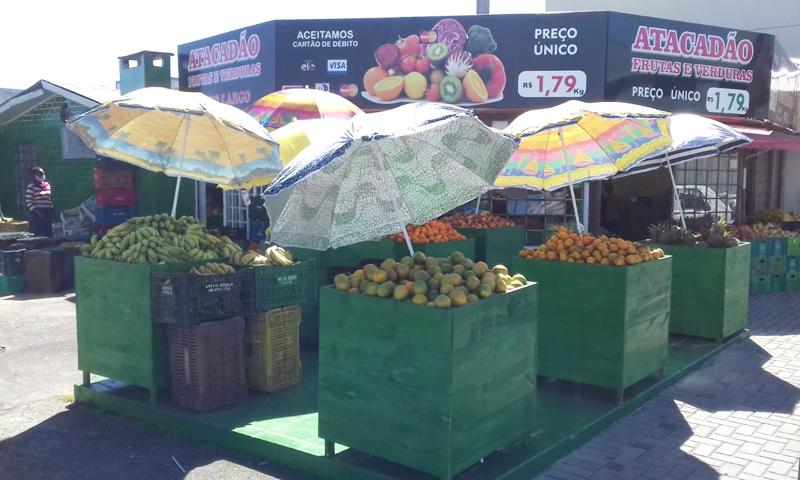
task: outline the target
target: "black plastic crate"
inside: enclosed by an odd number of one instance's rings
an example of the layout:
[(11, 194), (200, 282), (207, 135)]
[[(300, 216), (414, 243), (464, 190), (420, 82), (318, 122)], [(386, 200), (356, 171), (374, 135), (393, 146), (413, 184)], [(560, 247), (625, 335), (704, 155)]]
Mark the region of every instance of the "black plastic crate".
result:
[(29, 293), (42, 294), (47, 294), (59, 292), (64, 289), (65, 263), (65, 256), (63, 250), (56, 248), (33, 250), (26, 251), (25, 256), (25, 291)]
[(26, 249), (15, 249), (13, 250), (0, 250), (0, 275), (11, 276), (18, 276), (24, 274), (25, 268), (25, 262), (24, 260)]
[(207, 322), (194, 326), (183, 326), (171, 325), (167, 327), (167, 334), (171, 380), (171, 400), (180, 406), (197, 411), (207, 411), (239, 403), (247, 398), (244, 344), (245, 321), (241, 316), (219, 321)]
[(241, 315), (248, 315), (253, 312), (253, 270), (248, 268), (234, 273), (219, 275), (201, 275), (189, 273), (168, 273), (154, 272), (151, 276), (151, 290), (152, 320), (157, 323), (184, 325), (194, 325), (200, 322)]

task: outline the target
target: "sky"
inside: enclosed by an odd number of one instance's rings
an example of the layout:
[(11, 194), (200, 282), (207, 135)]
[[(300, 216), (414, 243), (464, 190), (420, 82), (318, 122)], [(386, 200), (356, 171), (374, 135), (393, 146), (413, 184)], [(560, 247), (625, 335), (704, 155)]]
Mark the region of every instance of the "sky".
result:
[[(178, 45), (239, 28), (275, 19), (430, 16), (475, 14), (476, 0), (279, 0), (245, 1), (241, 0), (205, 1), (138, 0), (124, 3), (92, 0), (78, 1), (44, 0), (35, 2), (10, 2), (4, 6), (0, 26), (0, 88), (26, 88), (41, 79), (90, 87), (106, 87), (112, 90), (118, 78), (118, 57), (144, 50), (176, 52)], [(491, 13), (534, 13), (544, 11), (544, 0), (491, 0)], [(177, 76), (177, 61), (173, 60), (173, 76)]]

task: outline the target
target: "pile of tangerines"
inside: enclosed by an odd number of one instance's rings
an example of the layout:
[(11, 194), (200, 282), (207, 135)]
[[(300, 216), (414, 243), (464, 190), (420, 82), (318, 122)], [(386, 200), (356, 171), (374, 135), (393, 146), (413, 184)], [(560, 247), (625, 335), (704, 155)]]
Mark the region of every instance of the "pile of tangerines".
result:
[(664, 257), (664, 252), (660, 249), (652, 250), (646, 246), (637, 244), (620, 238), (610, 238), (604, 235), (597, 237), (588, 234), (580, 235), (561, 226), (558, 231), (544, 244), (537, 248), (524, 249), (518, 254), (522, 257), (528, 259), (558, 261), (572, 263), (608, 265), (620, 266), (633, 265), (658, 259)]
[[(466, 237), (453, 228), (451, 225), (437, 220), (433, 220), (422, 225), (408, 225), (407, 231), (412, 243), (422, 245), (432, 243), (439, 243), (458, 240), (465, 240)], [(388, 236), (399, 242), (405, 242), (402, 232)]]

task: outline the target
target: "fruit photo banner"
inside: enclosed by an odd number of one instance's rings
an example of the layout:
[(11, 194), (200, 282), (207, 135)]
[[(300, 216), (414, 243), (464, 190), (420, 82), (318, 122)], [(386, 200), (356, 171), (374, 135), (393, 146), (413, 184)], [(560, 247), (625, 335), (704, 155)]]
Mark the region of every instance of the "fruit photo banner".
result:
[(599, 100), (603, 97), (606, 13), (579, 13), (548, 15), (513, 15), (317, 20), (278, 22), (276, 26), (276, 88), (306, 86), (338, 93), (363, 108), (387, 108), (418, 100), (440, 101), (467, 107), (525, 107), (553, 105), (569, 98)]

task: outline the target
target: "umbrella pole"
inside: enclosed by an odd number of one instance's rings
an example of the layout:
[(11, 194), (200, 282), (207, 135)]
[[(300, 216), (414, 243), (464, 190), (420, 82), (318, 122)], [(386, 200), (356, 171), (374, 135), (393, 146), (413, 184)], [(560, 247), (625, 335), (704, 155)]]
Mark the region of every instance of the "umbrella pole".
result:
[(475, 214), (477, 215), (479, 212), (481, 197), (482, 196), (479, 196), (476, 201), (475, 208)]
[(687, 229), (684, 211), (680, 199), (679, 194), (673, 172), (671, 163), (667, 156), (667, 167), (669, 172), (672, 185), (673, 189), (674, 197), (679, 213), (682, 228), (685, 232)]
[[(171, 216), (175, 219), (180, 187), (182, 177), (179, 168), (179, 173), (177, 177), (176, 185), (174, 195)], [(189, 114), (184, 114), (184, 120), (180, 125), (186, 124), (181, 152), (181, 158), (185, 157), (186, 148), (188, 139), (189, 119)]]
[[(382, 152), (372, 140), (370, 146), (374, 155), (378, 160), (380, 165), (388, 174), (389, 172), (385, 162), (384, 156)], [(401, 228), (410, 256), (414, 256), (414, 250), (404, 222), (401, 227)], [(393, 196), (391, 196), (391, 202), (399, 217), (400, 215), (400, 209), (397, 203), (397, 199)]]
[[(576, 202), (574, 190), (570, 174), (570, 166), (564, 142), (562, 128), (558, 128), (558, 134), (565, 165), (567, 177), (574, 214), (576, 218), (576, 227), (579, 235), (583, 235), (583, 226), (580, 220), (580, 215), (577, 208), (577, 202)], [(585, 197), (583, 201), (586, 201)]]

